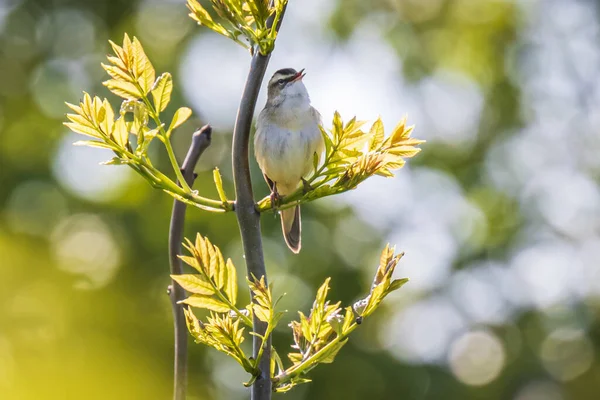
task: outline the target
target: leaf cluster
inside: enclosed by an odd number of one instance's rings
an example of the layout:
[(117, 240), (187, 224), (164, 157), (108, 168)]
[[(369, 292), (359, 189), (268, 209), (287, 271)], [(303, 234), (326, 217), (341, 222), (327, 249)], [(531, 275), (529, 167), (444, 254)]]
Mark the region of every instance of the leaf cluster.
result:
[[(285, 197), (278, 206), (282, 208), (287, 208), (297, 204), (340, 193), (356, 188), (359, 184), (368, 178), (375, 175), (390, 177), (394, 176), (393, 172), (403, 167), (405, 163), (405, 158), (411, 158), (421, 151), (417, 146), (425, 141), (410, 137), (414, 126), (407, 126), (405, 118), (398, 124), (389, 136), (385, 137), (383, 124), (380, 118), (375, 121), (368, 131), (362, 131), (365, 121), (358, 121), (354, 118), (344, 124), (339, 113), (335, 112), (331, 129), (328, 133), (322, 126), (321, 131), (325, 146), (325, 153), (321, 160), (318, 154), (314, 153), (313, 162), (314, 173), (305, 181), (304, 187)], [(258, 203), (259, 210), (264, 211), (273, 208), (270, 197), (266, 197)]]
[(308, 372), (319, 364), (332, 363), (336, 355), (347, 342), (351, 332), (362, 323), (364, 318), (372, 314), (389, 293), (400, 288), (408, 279), (392, 279), (392, 275), (403, 253), (395, 254), (395, 250), (387, 245), (381, 254), (380, 261), (369, 295), (352, 306), (348, 306), (342, 309), (339, 302), (331, 304), (327, 299), (327, 295), (329, 288), (329, 277), (323, 284), (318, 291), (310, 313), (308, 317), (299, 311), (299, 321), (292, 321), (290, 325), (292, 330), (294, 343), (292, 347), (295, 351), (289, 353), (288, 357), (293, 365), (286, 370), (280, 369), (273, 379), (273, 390), (280, 392), (286, 392), (296, 385), (311, 381), (305, 376)]
[[(110, 91), (123, 99), (117, 116), (108, 100), (90, 96), (85, 92), (80, 105), (66, 104), (74, 113), (68, 113), (65, 125), (75, 132), (92, 138), (92, 140), (79, 141), (74, 144), (110, 149), (116, 156), (103, 164), (127, 164), (154, 186), (163, 190), (180, 200), (211, 211), (230, 211), (233, 207), (232, 202), (228, 201), (221, 186), (217, 185), (220, 199), (214, 200), (203, 197), (192, 191), (185, 181), (175, 158), (170, 140), (173, 131), (185, 122), (192, 114), (191, 108), (183, 107), (176, 110), (168, 126), (162, 122), (162, 114), (170, 102), (173, 89), (173, 81), (170, 73), (164, 73), (157, 77), (154, 67), (146, 55), (142, 46), (137, 38), (130, 39), (125, 33), (122, 47), (110, 41), (114, 54), (106, 56), (110, 64), (101, 64), (111, 78), (103, 83)], [(154, 166), (148, 156), (149, 145), (155, 138), (164, 144), (175, 175), (182, 188)], [(130, 140), (134, 135), (135, 141)]]
[[(258, 366), (268, 340), (284, 313), (274, 310), (279, 300), (273, 300), (271, 287), (267, 286), (264, 277), (247, 279), (252, 296), (252, 303), (241, 309), (236, 306), (238, 289), (236, 269), (230, 259), (225, 260), (219, 248), (211, 243), (209, 239), (198, 234), (194, 242), (187, 240), (184, 246), (191, 255), (179, 257), (198, 273), (171, 276), (190, 295), (180, 302), (188, 306), (185, 312), (188, 329), (196, 341), (214, 348), (230, 356), (238, 362), (253, 377), (244, 385), (251, 385), (260, 374)], [(342, 308), (340, 302), (331, 303), (327, 298), (330, 287), (330, 277), (321, 285), (308, 315), (300, 311), (298, 320), (290, 323), (293, 341), (292, 350), (286, 355), (292, 364), (286, 368), (276, 349), (272, 347), (271, 373), (274, 391), (284, 392), (299, 384), (308, 382), (307, 373), (319, 364), (332, 363), (337, 354), (347, 342), (350, 334), (365, 318), (373, 313), (388, 294), (405, 284), (408, 279), (391, 279), (403, 253), (397, 254), (388, 244), (382, 253), (370, 292), (367, 296), (353, 305)], [(256, 359), (249, 358), (241, 347), (247, 335), (260, 337), (261, 343)], [(267, 325), (264, 336), (245, 329), (253, 327), (252, 320), (254, 316)], [(195, 315), (191, 308), (208, 310), (208, 314), (203, 321)]]
[[(283, 314), (274, 311), (276, 303), (272, 301), (271, 289), (266, 285), (264, 277), (248, 281), (254, 301), (241, 310), (236, 307), (238, 289), (236, 268), (230, 259), (225, 260), (219, 248), (211, 243), (209, 239), (197, 234), (195, 242), (186, 240), (184, 247), (192, 256), (180, 256), (181, 260), (196, 270), (197, 274), (172, 275), (172, 279), (191, 295), (180, 302), (189, 306), (185, 311), (188, 329), (197, 342), (210, 346), (233, 357), (248, 372), (254, 377), (245, 385), (250, 385), (260, 373), (257, 367), (262, 356), (266, 340)], [(253, 359), (246, 356), (241, 346), (244, 339), (244, 327), (240, 327), (240, 323), (252, 329), (253, 316), (268, 324), (264, 337), (252, 331), (250, 335), (259, 336), (263, 341), (257, 358)], [(203, 323), (194, 314), (191, 307), (209, 310), (210, 314)]]
[(329, 278), (319, 289), (308, 318), (301, 311), (299, 321), (293, 321), (290, 325), (293, 333), (294, 343), (292, 347), (298, 352), (291, 352), (288, 356), (293, 364), (289, 369), (280, 371), (273, 379), (274, 390), (281, 392), (289, 390), (295, 385), (311, 381), (305, 377), (306, 373), (319, 364), (333, 362), (335, 357), (348, 340), (348, 336), (356, 327), (362, 323), (363, 318), (371, 314), (379, 305), (386, 295), (402, 286), (408, 279), (390, 279), (400, 259), (403, 254), (394, 255), (394, 249), (390, 249), (388, 244), (383, 252), (370, 294), (364, 299), (351, 306), (347, 306), (342, 310), (339, 302), (331, 304), (326, 299), (329, 288)]
[[(250, 0), (246, 1), (236, 0), (211, 0), (212, 8), (219, 18), (219, 21), (215, 20), (207, 10), (196, 0), (187, 0), (187, 6), (190, 11), (190, 17), (200, 24), (230, 39), (253, 52), (254, 47), (258, 48), (261, 54), (266, 55), (273, 50), (277, 34), (277, 26), (287, 4), (287, 0)], [(242, 41), (239, 37), (244, 37), (246, 42)], [(268, 22), (271, 17), (271, 23)]]

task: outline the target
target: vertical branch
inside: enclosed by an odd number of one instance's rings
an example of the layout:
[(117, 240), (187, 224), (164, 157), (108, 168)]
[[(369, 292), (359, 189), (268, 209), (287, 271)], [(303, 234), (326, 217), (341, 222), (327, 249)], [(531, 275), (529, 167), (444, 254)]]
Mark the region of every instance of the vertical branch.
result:
[[(252, 276), (259, 278), (264, 276), (266, 282), (267, 276), (264, 261), (260, 223), (260, 215), (255, 206), (249, 167), (249, 142), (250, 130), (257, 97), (270, 55), (264, 56), (256, 51), (251, 63), (250, 70), (239, 108), (233, 136), (233, 172), (236, 194), (236, 203), (235, 207), (244, 250), (248, 278), (252, 280)], [(267, 400), (271, 398), (270, 370), (270, 356), (271, 339), (269, 338), (264, 342), (265, 347), (258, 367), (262, 373), (251, 387), (251, 400)], [(261, 335), (265, 334), (266, 324), (254, 316), (253, 321), (253, 331)], [(256, 360), (262, 341), (258, 336), (253, 336), (253, 355)]]
[[(174, 337), (175, 341), (174, 358), (174, 400), (185, 400), (187, 388), (187, 354), (188, 336), (183, 307), (177, 302), (186, 298), (185, 290), (172, 280), (168, 290), (172, 305), (174, 320)], [(182, 254), (181, 247), (186, 209), (186, 204), (175, 200), (172, 211), (169, 235), (169, 248), (170, 270), (172, 275), (179, 275), (183, 273), (182, 261), (177, 257)], [(191, 144), (181, 169), (182, 174), (187, 183), (191, 187), (195, 178), (194, 169), (203, 151), (210, 146), (212, 129), (208, 124), (193, 133)]]
[[(260, 214), (256, 208), (253, 193), (249, 165), (249, 142), (252, 120), (260, 87), (271, 55), (261, 55), (259, 49), (255, 49), (247, 79), (238, 111), (233, 135), (232, 152), (233, 175), (236, 194), (236, 203), (235, 207), (244, 251), (248, 278), (252, 280), (253, 276), (259, 279), (263, 277), (267, 283), (267, 276), (264, 260), (260, 222)], [(264, 346), (258, 367), (261, 373), (251, 388), (251, 400), (270, 400), (272, 391), (270, 373), (271, 351), (271, 338), (269, 337), (263, 342), (261, 337), (253, 336), (253, 357), (257, 359), (261, 345)], [(253, 331), (261, 335), (265, 334), (267, 325), (254, 316), (253, 321)], [(273, 16), (266, 22), (269, 29), (273, 24)], [(278, 22), (279, 26), (283, 18), (283, 12)]]

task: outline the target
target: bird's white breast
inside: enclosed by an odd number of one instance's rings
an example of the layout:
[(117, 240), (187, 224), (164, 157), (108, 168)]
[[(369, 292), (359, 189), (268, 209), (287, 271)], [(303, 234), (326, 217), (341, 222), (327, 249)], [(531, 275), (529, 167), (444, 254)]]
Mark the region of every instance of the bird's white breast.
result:
[(276, 182), (279, 193), (283, 195), (293, 192), (297, 187), (303, 177), (310, 173), (313, 167), (313, 155), (315, 151), (319, 156), (323, 149), (323, 141), (320, 131), (318, 113), (308, 104), (308, 108), (300, 107), (278, 107), (282, 108), (273, 113), (264, 110), (259, 117), (255, 139), (255, 155), (260, 168), (272, 181)]

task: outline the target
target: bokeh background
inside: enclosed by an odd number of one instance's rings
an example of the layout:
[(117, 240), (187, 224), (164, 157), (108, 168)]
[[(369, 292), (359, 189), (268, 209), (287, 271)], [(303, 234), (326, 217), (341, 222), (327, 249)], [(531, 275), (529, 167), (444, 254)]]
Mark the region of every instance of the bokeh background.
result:
[[(324, 365), (310, 373), (315, 382), (294, 389), (286, 399), (488, 399), (539, 400), (596, 399), (600, 390), (600, 119), (600, 4), (589, 0), (291, 0), (268, 74), (282, 67), (307, 68), (306, 85), (327, 126), (335, 109), (345, 116), (371, 120), (381, 115), (389, 131), (404, 114), (415, 127), (414, 136), (427, 140), (422, 152), (392, 179), (373, 178), (353, 192), (309, 204), (303, 208), (303, 251), (294, 257), (283, 244), (278, 220), (270, 213), (262, 218), (268, 273), (277, 293), (288, 292), (282, 303), (290, 320), (298, 309), (308, 311), (318, 285), (328, 276), (333, 277), (331, 297), (349, 303), (367, 292), (380, 250), (388, 240), (406, 253), (397, 273), (410, 278), (409, 284), (389, 297), (382, 309), (363, 324), (332, 365)], [(120, 42), (125, 31), (140, 38), (158, 72), (172, 71), (177, 86), (169, 112), (182, 105), (191, 106), (196, 116), (175, 134), (175, 150), (182, 159), (194, 128), (209, 121), (216, 128), (213, 144), (200, 161), (196, 189), (216, 198), (210, 170), (217, 165), (224, 175), (226, 189), (233, 198), (229, 150), (233, 122), (250, 59), (245, 49), (192, 23), (182, 0), (0, 0), (0, 398), (10, 400), (43, 399), (167, 399), (172, 395), (172, 319), (168, 299), (167, 230), (172, 200), (123, 167), (98, 166), (111, 155), (100, 150), (71, 146), (78, 138), (62, 126), (67, 102), (78, 102), (82, 90), (108, 97), (117, 108), (119, 101), (100, 85), (105, 75), (99, 64), (109, 51), (107, 39)], [(190, 399), (246, 399), (249, 395), (240, 383), (248, 378), (230, 359), (199, 345), (191, 345)], [(185, 234), (205, 233), (243, 270), (242, 250), (234, 214), (215, 215), (191, 208)], [(291, 341), (284, 323), (274, 339), (283, 353)], [(256, 166), (252, 165), (257, 197), (268, 193)], [(157, 147), (153, 155), (167, 169), (167, 156)]]

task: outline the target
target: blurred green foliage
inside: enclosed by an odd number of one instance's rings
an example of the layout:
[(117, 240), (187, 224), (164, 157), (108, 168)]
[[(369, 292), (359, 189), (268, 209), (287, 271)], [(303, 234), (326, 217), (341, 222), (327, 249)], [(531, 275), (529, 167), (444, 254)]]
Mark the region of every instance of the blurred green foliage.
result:
[[(598, 156), (597, 135), (584, 93), (593, 87), (581, 70), (576, 80), (558, 80), (575, 93), (575, 100), (548, 78), (535, 93), (529, 81), (554, 68), (551, 60), (574, 60), (587, 66), (598, 52), (597, 39), (578, 58), (567, 55), (545, 58), (534, 51), (550, 41), (546, 21), (567, 26), (563, 36), (597, 24), (598, 10), (593, 1), (518, 2), (495, 0), (331, 0), (324, 20), (333, 45), (341, 48), (371, 22), (383, 28), (380, 41), (394, 50), (406, 89), (416, 88), (443, 70), (460, 74), (481, 94), (481, 107), (468, 144), (426, 136), (427, 117), (408, 114), (428, 144), (412, 164), (411, 179), (430, 182), (425, 194), (458, 192), (477, 211), (475, 223), (450, 210), (442, 216), (459, 221), (443, 232), (431, 228), (421, 259), (410, 250), (400, 266), (402, 276), (419, 276), (429, 253), (435, 253), (449, 236), (458, 248), (446, 262), (452, 270), (439, 278), (443, 283), (409, 292), (420, 280), (414, 279), (389, 300), (391, 305), (359, 328), (334, 363), (312, 371), (313, 382), (285, 395), (290, 399), (578, 399), (595, 399), (600, 388), (598, 353), (600, 338), (598, 290), (594, 285), (600, 278), (591, 273), (597, 261), (598, 225), (594, 202), (582, 204), (591, 212), (573, 215), (569, 208), (597, 192), (599, 170), (586, 151)], [(0, 2), (0, 362), (0, 391), (2, 399), (162, 399), (171, 396), (173, 338), (168, 296), (167, 233), (172, 199), (117, 167), (94, 168), (96, 153), (69, 146), (76, 139), (61, 125), (68, 111), (63, 102), (77, 103), (83, 90), (109, 98), (108, 90), (99, 83), (107, 78), (99, 63), (110, 50), (106, 39), (120, 42), (124, 31), (140, 37), (157, 70), (171, 72), (178, 83), (180, 58), (196, 35), (205, 35), (188, 16), (183, 1), (137, 1), (12, 0)], [(417, 231), (432, 222), (426, 218), (453, 200), (443, 196), (441, 200), (414, 199), (407, 212), (427, 204), (435, 205), (399, 234), (364, 217), (350, 201), (317, 201), (304, 209), (304, 252), (292, 257), (281, 242), (278, 221), (268, 213), (262, 218), (267, 266), (277, 296), (286, 291), (281, 307), (309, 310), (317, 288), (327, 277), (332, 277), (331, 297), (350, 304), (369, 289), (383, 240), (396, 239), (399, 251), (412, 242), (405, 232)], [(450, 287), (479, 266), (499, 263), (496, 273), (530, 268), (525, 289), (496, 279), (485, 289), (503, 291), (505, 317), (485, 322), (475, 319), (458, 299), (470, 286), (458, 286), (458, 294), (449, 295)], [(244, 379), (227, 360), (200, 346), (191, 346), (190, 399), (245, 398), (236, 388)], [(217, 215), (189, 209), (185, 236), (208, 235), (239, 266), (244, 264), (234, 214)], [(397, 343), (416, 331), (436, 344), (446, 345), (430, 314), (422, 314), (431, 330), (417, 331), (418, 313), (433, 308), (462, 323), (441, 358), (411, 357)], [(225, 129), (214, 134), (214, 143), (199, 167), (195, 186), (217, 199), (210, 169), (220, 167), (226, 192), (233, 194), (228, 150), (232, 133)], [(533, 163), (539, 173), (576, 164), (578, 172), (558, 182), (548, 175), (550, 190), (542, 195), (526, 183), (539, 181), (527, 168)], [(173, 137), (175, 154), (182, 158), (194, 128), (212, 120), (196, 109), (195, 116)], [(551, 122), (542, 131), (569, 123), (568, 136), (549, 136), (530, 142), (519, 142), (539, 119)], [(411, 199), (406, 179), (375, 201)], [(175, 87), (167, 115), (189, 103)], [(501, 359), (501, 368), (487, 381), (476, 373)], [(287, 331), (275, 331), (274, 345), (282, 349), (291, 345)], [(256, 167), (253, 172), (257, 199), (268, 192)], [(151, 147), (164, 171), (169, 169), (168, 155), (158, 147)], [(580, 278), (562, 298), (557, 291), (579, 274)], [(489, 336), (463, 335), (466, 329), (488, 332)], [(562, 193), (569, 202), (543, 203)], [(476, 304), (485, 300), (485, 290), (466, 303)], [(479, 352), (463, 352), (474, 343), (483, 346)], [(524, 293), (540, 296), (529, 302), (520, 300)], [(577, 162), (563, 151), (568, 143)], [(410, 320), (404, 310), (416, 310), (417, 316)], [(561, 210), (554, 219), (546, 217), (555, 208)], [(295, 16), (293, 0), (286, 18)], [(594, 223), (588, 232), (576, 227)], [(295, 316), (287, 315), (281, 327)], [(443, 127), (448, 121), (433, 121)]]

